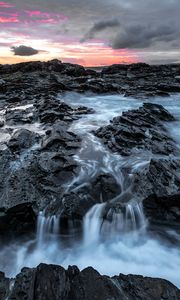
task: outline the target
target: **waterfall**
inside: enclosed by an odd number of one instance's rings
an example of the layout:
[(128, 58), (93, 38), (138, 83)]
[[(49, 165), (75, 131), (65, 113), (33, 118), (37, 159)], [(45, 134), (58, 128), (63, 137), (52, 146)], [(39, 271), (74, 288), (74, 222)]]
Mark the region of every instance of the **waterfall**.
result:
[(37, 246), (40, 247), (44, 245), (46, 243), (53, 239), (56, 239), (58, 234), (59, 234), (59, 217), (54, 215), (46, 217), (43, 212), (40, 212), (39, 217), (38, 215), (37, 230)]
[(142, 208), (142, 204), (135, 201), (131, 201), (123, 206), (122, 209), (117, 209), (113, 207), (108, 209), (106, 213), (106, 203), (101, 204), (97, 204), (89, 210), (84, 218), (83, 226), (84, 240), (84, 245), (86, 246), (89, 244), (95, 244), (99, 242), (103, 238), (108, 239), (116, 237), (121, 237), (122, 234), (130, 233), (136, 233), (140, 231), (141, 233), (145, 230), (146, 226), (146, 222)]
[(99, 236), (103, 219), (103, 212), (105, 205), (106, 204), (96, 204), (88, 211), (84, 219), (83, 226), (84, 241), (84, 245), (86, 246), (89, 244), (97, 243), (99, 240)]

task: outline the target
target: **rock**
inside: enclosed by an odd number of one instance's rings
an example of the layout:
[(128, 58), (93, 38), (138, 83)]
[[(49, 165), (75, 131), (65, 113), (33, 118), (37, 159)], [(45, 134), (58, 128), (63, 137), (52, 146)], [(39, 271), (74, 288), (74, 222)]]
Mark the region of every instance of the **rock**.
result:
[(180, 229), (179, 225), (180, 219), (180, 191), (179, 189), (178, 193), (170, 195), (160, 196), (155, 195), (151, 195), (145, 199), (144, 199), (143, 203), (144, 211), (146, 217), (148, 221), (148, 229), (154, 232), (154, 234), (159, 232), (160, 231), (167, 231), (166, 236), (168, 232), (173, 230), (180, 234)]
[(169, 122), (174, 120), (174, 117), (160, 105), (148, 103), (144, 103), (143, 106), (138, 109), (125, 112), (119, 117), (114, 118), (109, 125), (98, 129), (95, 133), (96, 136), (102, 139), (102, 140), (112, 151), (117, 152), (123, 155), (127, 155), (131, 154), (134, 149), (145, 149), (150, 150), (154, 153), (159, 154), (163, 154), (167, 155), (171, 153), (175, 153), (177, 150), (175, 144), (168, 134), (166, 130), (161, 121)]
[(163, 91), (164, 92), (179, 93), (180, 91), (180, 84), (171, 84), (163, 85), (165, 84), (160, 84), (159, 86), (159, 90)]
[[(0, 74), (5, 82), (0, 89), (7, 97), (7, 102), (21, 101), (25, 101), (30, 98), (32, 94), (44, 93), (49, 94), (53, 92), (57, 93), (61, 93), (65, 91), (88, 92), (92, 93), (92, 92), (101, 94), (108, 93), (112, 94), (112, 93), (128, 95), (138, 98), (154, 97), (164, 92), (167, 96), (168, 92), (172, 92), (179, 91), (179, 82), (177, 78), (179, 75), (179, 64), (150, 66), (150, 65), (144, 63), (140, 63), (128, 65), (113, 65), (102, 69), (102, 71), (97, 72), (94, 70), (85, 69), (81, 66), (77, 65), (63, 63), (58, 60), (52, 60), (48, 62), (28, 62), (11, 65), (0, 65)], [(22, 75), (26, 73), (26, 77)], [(30, 101), (34, 101), (32, 97)]]
[(0, 128), (4, 126), (4, 121), (2, 120), (0, 120)]
[[(107, 174), (100, 174), (95, 178), (85, 183), (81, 187), (76, 190), (76, 186), (72, 187), (71, 192), (65, 193), (62, 197), (61, 203), (59, 200), (53, 202), (47, 207), (46, 212), (47, 215), (54, 215), (52, 214), (60, 215), (62, 220), (62, 227), (64, 221), (69, 220), (74, 220), (72, 221), (78, 220), (82, 221), (83, 218), (87, 212), (91, 207), (97, 203), (107, 202), (111, 200), (120, 194), (121, 190), (115, 179), (111, 175)], [(78, 225), (79, 227), (79, 222)]]
[(33, 110), (32, 108), (28, 108), (23, 110), (15, 109), (10, 109), (6, 110), (5, 119), (6, 119), (6, 123), (11, 126), (21, 124), (31, 124), (34, 120)]
[[(148, 231), (153, 232), (153, 238), (157, 236), (170, 242), (177, 243), (178, 237), (176, 233), (180, 234), (180, 229), (178, 224), (180, 220), (180, 195), (179, 197), (180, 189), (180, 161), (177, 159), (151, 159), (150, 164), (142, 171), (134, 174), (134, 181), (132, 193), (138, 198), (142, 200), (143, 204), (145, 217), (148, 221)], [(176, 232), (174, 235), (170, 232), (172, 231)]]
[(66, 149), (68, 153), (68, 150), (74, 149), (74, 151), (79, 148), (81, 144), (80, 143), (81, 141), (79, 137), (75, 134), (71, 132), (67, 131), (67, 126), (65, 125), (61, 122), (56, 122), (47, 132), (46, 130), (46, 135), (43, 140), (42, 147), (44, 150), (57, 151), (62, 151)]
[(1, 300), (5, 300), (8, 299), (9, 291), (10, 279), (6, 278), (4, 273), (2, 272), (0, 272), (0, 298)]
[(102, 74), (120, 74), (118, 73), (125, 75), (127, 75), (127, 71), (129, 67), (129, 65), (121, 64), (116, 64), (109, 66), (102, 69)]
[(0, 79), (0, 88), (4, 86), (5, 85), (5, 81), (2, 79)]
[(151, 159), (150, 164), (143, 170), (145, 171), (135, 174), (134, 175), (134, 182), (133, 193), (135, 193), (142, 199), (154, 194), (158, 197), (172, 195), (180, 190), (180, 161), (177, 159), (172, 159)]
[(26, 268), (22, 269), (21, 273), (16, 277), (14, 286), (10, 294), (9, 299), (18, 300), (28, 299), (29, 300), (75, 300), (93, 300), (91, 299), (105, 300), (112, 299), (117, 300), (121, 299), (124, 300), (128, 299), (133, 300), (158, 300), (162, 299), (173, 300), (171, 299), (178, 300), (180, 296), (180, 292), (174, 285), (167, 281), (162, 279), (157, 279), (134, 275), (123, 275), (115, 276), (111, 278), (107, 276), (101, 275), (95, 270), (93, 268), (89, 267), (80, 272), (76, 266), (70, 267), (66, 270), (60, 266), (40, 264), (37, 268), (31, 269)]
[(180, 76), (175, 76), (176, 81), (179, 82), (180, 82)]
[(9, 209), (3, 208), (0, 209), (0, 237), (9, 241), (11, 237), (16, 239), (17, 237), (24, 236), (27, 238), (27, 235), (31, 235), (30, 234), (35, 232), (36, 226), (36, 215), (33, 209), (32, 204), (34, 203), (24, 203), (13, 207)]
[(26, 129), (17, 129), (19, 130), (15, 130), (15, 131), (11, 137), (8, 143), (8, 147), (14, 152), (21, 151), (25, 149), (27, 149), (31, 147), (40, 141), (40, 136), (36, 133), (33, 132)]
[(64, 74), (72, 76), (79, 76), (86, 75), (86, 71), (83, 66), (67, 63), (63, 63), (60, 61), (56, 59), (46, 62), (42, 62), (38, 61), (34, 62), (24, 62), (13, 65), (0, 65), (0, 74), (13, 73), (17, 72), (30, 73), (28, 72), (47, 71), (45, 72), (53, 71)]

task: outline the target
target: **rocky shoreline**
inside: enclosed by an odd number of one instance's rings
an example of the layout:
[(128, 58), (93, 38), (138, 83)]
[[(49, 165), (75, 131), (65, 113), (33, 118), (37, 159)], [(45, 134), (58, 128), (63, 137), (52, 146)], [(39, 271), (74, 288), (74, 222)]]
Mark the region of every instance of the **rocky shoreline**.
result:
[(78, 65), (63, 63), (57, 60), (53, 60), (48, 62), (37, 62), (21, 63), (13, 65), (0, 65), (0, 74), (1, 78), (0, 85), (0, 90), (7, 95), (7, 100), (11, 102), (20, 101), (22, 102), (34, 98), (35, 94), (41, 93), (45, 93), (49, 95), (57, 92), (70, 91), (85, 93), (108, 94), (119, 93), (129, 97), (139, 97), (143, 98), (147, 97), (160, 96), (164, 97), (169, 95), (169, 93), (176, 93), (180, 92), (180, 64), (164, 65), (155, 65), (151, 66), (144, 63), (140, 63), (128, 65), (111, 65), (113, 66), (103, 68), (100, 72), (82, 67)]
[[(148, 221), (147, 231), (152, 235), (176, 245), (178, 241), (177, 237), (169, 236), (167, 231), (172, 230), (180, 235), (180, 169), (179, 148), (176, 142), (167, 129), (167, 125), (176, 121), (175, 117), (161, 105), (150, 103), (151, 97), (159, 96), (167, 97), (172, 93), (180, 93), (180, 65), (150, 66), (146, 64), (118, 65), (104, 68), (101, 72), (96, 72), (77, 65), (64, 64), (56, 60), (48, 62), (34, 62), (0, 66), (0, 238), (5, 243), (21, 238), (26, 239), (35, 235), (38, 215), (42, 210), (47, 217), (53, 215), (60, 217), (61, 234), (69, 234), (69, 221), (78, 233), (79, 239), (82, 233), (82, 224), (84, 216), (95, 204), (105, 203), (105, 208), (101, 217), (111, 223), (111, 216), (113, 212), (124, 213), (125, 205), (133, 196), (143, 203), (144, 214)], [(25, 269), (17, 277), (13, 288), (9, 297), (9, 290), (10, 280), (0, 273), (0, 299), (69, 299), (179, 299), (179, 290), (165, 280), (145, 278), (133, 275), (121, 275), (110, 278), (106, 276), (102, 276), (96, 271), (90, 268), (80, 272), (76, 267), (71, 267), (66, 271), (61, 267), (42, 264), (35, 269)], [(85, 106), (73, 107), (63, 101), (64, 92), (69, 92), (105, 94), (121, 94), (135, 98), (148, 99), (140, 108), (129, 110), (111, 120), (109, 125), (101, 127), (92, 133), (113, 153), (117, 153), (123, 157), (132, 157), (138, 150), (140, 154), (144, 151), (151, 153), (149, 164), (145, 168), (131, 172), (133, 179), (131, 191), (122, 191), (111, 173), (99, 173), (89, 181), (87, 185), (78, 186), (78, 189), (67, 190), (67, 182), (71, 182), (80, 173), (80, 166), (74, 157), (81, 147), (82, 136), (70, 130), (71, 124), (86, 115), (93, 114), (94, 110)], [(129, 171), (129, 167), (124, 167), (122, 171), (124, 178)], [(118, 201), (110, 201), (117, 198), (119, 194), (123, 194)], [(46, 285), (46, 293), (42, 290)]]

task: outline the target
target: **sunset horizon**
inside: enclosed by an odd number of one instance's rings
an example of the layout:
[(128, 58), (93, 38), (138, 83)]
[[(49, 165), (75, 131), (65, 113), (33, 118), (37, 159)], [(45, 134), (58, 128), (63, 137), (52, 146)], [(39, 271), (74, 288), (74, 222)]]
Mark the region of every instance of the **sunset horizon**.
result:
[[(180, 63), (179, 37), (177, 35), (179, 31), (177, 19), (177, 1), (168, 1), (163, 5), (159, 4), (155, 6), (155, 0), (149, 0), (147, 5), (143, 5), (142, 0), (138, 0), (141, 5), (136, 6), (132, 0), (126, 2), (113, 0), (110, 2), (93, 1), (89, 3), (82, 1), (75, 2), (71, 0), (66, 1), (62, 0), (44, 1), (33, 1), (10, 0), (8, 1), (0, 1), (0, 64), (11, 64), (30, 61), (46, 61), (54, 59), (58, 59), (64, 62), (79, 64), (88, 67), (104, 66), (121, 63), (129, 63), (144, 62), (150, 64)], [(161, 15), (167, 16), (168, 25), (165, 25)], [(24, 47), (22, 52), (20, 47)], [(170, 10), (171, 14), (167, 14)]]

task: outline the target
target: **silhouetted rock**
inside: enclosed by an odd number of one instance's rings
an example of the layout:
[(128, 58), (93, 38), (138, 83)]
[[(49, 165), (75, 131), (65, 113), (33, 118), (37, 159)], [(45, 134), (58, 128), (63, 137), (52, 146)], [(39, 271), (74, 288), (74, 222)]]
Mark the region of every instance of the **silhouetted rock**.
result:
[[(21, 300), (25, 299), (32, 300), (91, 300), (95, 299), (102, 300), (112, 299), (117, 300), (121, 299), (124, 300), (128, 299), (131, 300), (159, 300), (163, 299), (172, 300), (178, 300), (180, 296), (180, 291), (171, 283), (165, 280), (133, 275), (122, 275), (111, 277), (100, 275), (97, 271), (90, 267), (85, 269), (80, 272), (76, 266), (70, 267), (66, 270), (60, 266), (40, 264), (37, 268), (31, 269), (26, 268), (22, 269), (21, 273), (16, 277), (14, 286), (9, 296), (9, 299), (17, 300)], [(6, 281), (3, 281), (3, 288), (7, 294), (9, 293)], [(5, 300), (5, 294), (3, 294), (1, 300)]]

